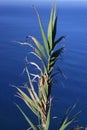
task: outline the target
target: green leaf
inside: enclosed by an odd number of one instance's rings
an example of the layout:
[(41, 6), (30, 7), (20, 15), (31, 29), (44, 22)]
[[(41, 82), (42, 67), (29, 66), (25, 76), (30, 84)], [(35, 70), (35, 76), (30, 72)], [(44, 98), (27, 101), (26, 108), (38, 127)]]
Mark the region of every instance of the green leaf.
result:
[(50, 105), (47, 117), (46, 125), (46, 129), (44, 130), (48, 130), (49, 129), (50, 121), (50, 113), (51, 107)]
[(44, 32), (44, 31), (40, 17), (38, 12), (36, 8), (34, 6), (34, 9), (37, 15), (40, 28), (43, 40), (46, 52), (47, 55), (49, 55), (49, 51), (48, 44), (45, 33)]
[(42, 53), (45, 58), (46, 56), (45, 51), (43, 46), (41, 44), (35, 37), (31, 36), (29, 36), (33, 41), (36, 45), (40, 51), (40, 53)]
[(65, 130), (69, 125), (73, 123), (73, 122), (79, 114), (81, 112), (76, 113), (70, 120), (69, 117), (69, 116), (74, 108), (75, 108), (76, 104), (74, 105), (73, 106), (73, 107), (67, 111), (67, 112), (61, 124), (59, 129), (57, 130)]
[[(36, 100), (37, 101), (33, 103), (35, 104), (37, 108), (36, 107), (37, 111), (38, 111), (42, 114), (43, 114), (44, 117), (44, 112), (43, 108), (42, 103), (39, 98), (37, 94), (34, 89), (32, 82), (30, 78), (30, 75), (28, 70), (26, 66), (26, 70), (28, 77), (31, 88), (31, 89)], [(31, 105), (32, 105), (32, 104), (31, 103)]]
[(46, 105), (47, 101), (48, 91), (48, 86), (45, 84), (44, 83), (42, 90), (42, 95), (44, 99)]
[(38, 54), (38, 56), (42, 62), (45, 69), (45, 71), (47, 67), (46, 62), (43, 56), (39, 51), (38, 49), (34, 48), (34, 50), (36, 54), (37, 56)]
[[(33, 101), (36, 105), (38, 107), (37, 101), (38, 102), (36, 98), (35, 98), (33, 93), (31, 89), (27, 87), (27, 89)], [(40, 109), (35, 109), (32, 105), (28, 105), (29, 107), (32, 111), (38, 118), (39, 119), (40, 119), (40, 115), (38, 110)]]
[(53, 14), (53, 9), (52, 9), (50, 14), (50, 18), (48, 26), (48, 39), (50, 50), (52, 49), (52, 41), (53, 43), (52, 38), (52, 25), (53, 27), (52, 23), (53, 24), (52, 22), (53, 18), (52, 20)]
[(37, 110), (37, 104), (33, 103), (35, 102), (28, 97), (30, 96), (26, 96), (28, 95), (21, 90), (22, 89), (17, 88), (17, 89), (19, 93), (18, 93), (20, 97), (21, 99), (22, 97), (22, 99), (30, 108), (32, 111), (31, 107), (32, 107)]
[(53, 27), (52, 36), (53, 42), (55, 39), (57, 27), (57, 22), (56, 9), (56, 5), (54, 5), (53, 12)]
[(49, 70), (48, 70), (50, 74), (51, 72), (52, 71), (57, 60), (57, 58), (56, 58), (50, 62), (49, 66)]
[(35, 126), (30, 120), (27, 116), (18, 105), (16, 105), (25, 118), (26, 120), (33, 130), (37, 130), (37, 126), (36, 128)]
[(45, 73), (47, 73), (47, 65), (45, 64), (47, 64), (45, 60), (41, 55), (40, 53), (37, 49), (33, 49), (37, 52), (29, 52), (38, 58), (42, 63), (44, 70)]
[(65, 47), (62, 47), (60, 48), (54, 52), (53, 53), (51, 56), (49, 63), (49, 70), (48, 70), (50, 74), (51, 72), (52, 71), (55, 64), (58, 59), (58, 57), (59, 57), (61, 53), (64, 48)]
[(29, 72), (26, 66), (26, 70), (28, 77), (31, 89), (38, 103), (41, 105), (41, 103), (37, 94), (34, 89), (30, 76)]
[(56, 12), (56, 5), (54, 3), (53, 10), (53, 29), (55, 25), (55, 21), (57, 17)]

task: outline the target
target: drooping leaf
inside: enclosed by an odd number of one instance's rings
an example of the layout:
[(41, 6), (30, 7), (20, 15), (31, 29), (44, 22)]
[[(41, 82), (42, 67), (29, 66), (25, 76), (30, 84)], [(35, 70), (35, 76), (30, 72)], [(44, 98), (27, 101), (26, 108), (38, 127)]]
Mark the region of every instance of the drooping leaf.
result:
[(36, 53), (41, 60), (45, 69), (45, 71), (47, 67), (46, 62), (43, 56), (44, 55), (40, 55), (42, 54), (37, 50), (39, 49), (34, 48), (35, 53)]
[(32, 47), (32, 46), (30, 43), (26, 42), (17, 42), (17, 41), (15, 42), (21, 45)]
[(17, 89), (19, 93), (18, 92), (19, 95), (26, 104), (36, 109), (37, 111), (37, 104), (35, 104), (33, 100), (30, 99), (28, 95), (21, 90), (22, 89), (17, 88)]
[[(27, 89), (33, 101), (37, 106), (38, 108), (38, 103), (37, 105), (38, 102), (36, 98), (35, 98), (33, 93), (31, 89), (27, 87)], [(38, 109), (34, 109), (34, 107), (30, 106), (30, 110), (31, 108), (33, 112), (38, 118), (39, 119), (40, 119), (40, 115)]]
[[(41, 62), (44, 69), (44, 72), (47, 73), (47, 67), (46, 63), (44, 59), (42, 60), (40, 56), (41, 55), (37, 53), (39, 52), (35, 53), (36, 52), (29, 52), (38, 58)], [(43, 70), (43, 69), (42, 68), (42, 70)]]
[(32, 65), (33, 65), (40, 71), (41, 75), (43, 74), (42, 70), (39, 66), (39, 65), (34, 62), (28, 62)]
[(26, 70), (28, 77), (31, 88), (31, 89), (36, 100), (36, 103), (34, 104), (37, 104), (37, 109), (43, 116), (44, 117), (45, 116), (45, 112), (43, 108), (42, 103), (39, 98), (37, 94), (34, 89), (30, 76), (29, 72), (26, 66)]
[(46, 59), (46, 54), (44, 48), (41, 44), (35, 37), (31, 36), (29, 36), (33, 41), (36, 45), (40, 51), (40, 54), (41, 52)]
[[(27, 94), (23, 92), (22, 90), (19, 89), (19, 88), (17, 88), (19, 93), (18, 94), (20, 97), (31, 110), (39, 118), (40, 118), (39, 111), (40, 108), (38, 107), (38, 102), (37, 99), (34, 96), (33, 94), (31, 95), (31, 92), (30, 89), (28, 87), (26, 87), (31, 97), (31, 98), (29, 96), (27, 96)], [(31, 99), (32, 98), (32, 99)]]
[[(42, 69), (42, 71), (39, 65), (34, 62), (31, 61), (30, 64), (37, 68), (39, 70), (40, 74), (40, 75), (33, 74), (29, 72), (27, 66), (25, 69), (27, 74), (30, 87), (29, 89), (27, 85), (27, 89), (28, 91), (29, 97), (27, 97), (28, 95), (21, 90), (19, 88), (18, 92), (19, 90), (18, 96), (22, 98), (22, 99), (37, 117), (38, 117), (40, 125), (36, 126), (35, 127), (37, 129), (34, 129), (34, 126), (30, 119), (28, 121), (28, 118), (23, 111), (19, 108), (26, 119), (34, 130), (39, 129), (37, 130), (47, 130), (49, 129), (50, 121), (50, 115), (49, 96), (51, 92), (51, 82), (53, 77), (51, 77), (51, 73), (58, 58), (62, 51), (62, 49), (61, 48), (56, 51), (54, 50), (57, 45), (63, 38), (59, 38), (56, 42), (55, 40), (57, 28), (57, 22), (56, 9), (54, 6), (52, 9), (50, 15), (49, 23), (48, 28), (48, 39), (46, 38), (46, 34), (45, 34), (43, 26), (38, 12), (36, 8), (34, 6), (34, 9), (38, 18), (38, 20), (44, 45), (41, 44), (35, 37), (31, 36), (29, 36), (32, 40), (36, 46), (34, 48), (34, 46), (30, 44), (30, 45), (33, 49), (35, 51), (31, 53), (33, 54), (39, 58), (42, 63), (41, 65)], [(41, 92), (38, 90), (40, 96), (42, 96), (41, 99), (38, 95), (35, 91), (33, 82), (36, 77), (38, 77), (38, 79), (45, 74), (48, 76), (45, 82), (43, 79), (44, 84), (43, 82), (42, 86), (42, 90)], [(68, 115), (67, 118), (64, 119), (64, 124), (63, 122), (64, 127), (65, 127), (72, 122), (72, 120), (68, 120)], [(31, 74), (33, 78), (31, 80)], [(45, 120), (45, 123), (42, 122)], [(26, 45), (29, 45), (27, 44), (23, 43)], [(44, 128), (43, 126), (45, 126), (45, 129)], [(39, 84), (38, 85), (39, 87)]]
[(41, 103), (37, 94), (34, 89), (30, 76), (29, 72), (26, 66), (26, 70), (29, 81), (31, 89), (36, 99), (41, 106)]

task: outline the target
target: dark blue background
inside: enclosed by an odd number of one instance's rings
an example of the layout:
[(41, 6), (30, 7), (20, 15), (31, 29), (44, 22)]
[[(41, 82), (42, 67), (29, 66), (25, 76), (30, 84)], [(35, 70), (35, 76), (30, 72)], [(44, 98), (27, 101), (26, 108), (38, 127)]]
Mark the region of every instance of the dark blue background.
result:
[[(37, 18), (34, 11), (33, 12), (32, 4), (28, 5), (30, 6), (21, 6), (11, 5), (5, 6), (7, 5), (0, 6), (0, 130), (25, 130), (29, 127), (28, 126), (25, 120), (20, 113), (14, 104), (15, 102), (21, 105), (21, 101), (14, 96), (16, 93), (16, 89), (11, 87), (11, 84), (20, 86), (21, 85), (27, 80), (26, 76), (22, 74), (23, 69), (25, 66), (25, 58), (27, 55), (30, 59), (30, 56), (28, 52), (30, 51), (28, 47), (21, 46), (19, 45), (15, 42), (13, 41), (25, 41), (25, 39), (27, 35), (31, 35), (35, 36), (40, 40), (42, 41), (38, 24)], [(58, 121), (60, 122), (62, 117), (64, 114), (67, 108), (77, 102), (77, 106), (74, 113), (79, 111), (82, 110), (82, 112), (79, 117), (78, 120), (79, 121), (81, 125), (86, 126), (87, 124), (87, 8), (85, 7), (78, 7), (78, 4), (75, 8), (73, 5), (72, 9), (70, 6), (62, 7), (64, 6), (58, 7), (57, 5), (58, 9), (58, 31), (57, 36), (66, 35), (66, 40), (62, 41), (65, 46), (65, 50), (63, 56), (63, 60), (57, 63), (58, 67), (59, 65), (66, 77), (66, 79), (59, 78), (61, 79), (57, 85), (54, 86), (52, 90), (53, 90), (52, 94), (54, 98), (54, 102), (52, 108), (52, 116), (58, 115), (58, 119), (53, 120), (52, 122), (53, 124), (51, 128), (53, 129), (57, 129)], [(38, 7), (45, 30), (46, 30), (48, 24), (47, 24), (49, 16), (50, 8), (50, 6), (41, 6), (39, 5)], [(32, 115), (29, 111), (29, 116), (30, 116), (32, 120), (34, 120)], [(22, 105), (25, 110), (26, 108)]]

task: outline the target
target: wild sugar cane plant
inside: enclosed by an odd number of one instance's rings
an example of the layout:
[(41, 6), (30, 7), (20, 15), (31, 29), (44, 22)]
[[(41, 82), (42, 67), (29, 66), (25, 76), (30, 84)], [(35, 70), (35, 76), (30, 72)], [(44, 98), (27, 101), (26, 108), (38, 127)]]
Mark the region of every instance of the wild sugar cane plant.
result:
[[(52, 101), (51, 94), (52, 83), (54, 79), (54, 76), (59, 73), (57, 72), (54, 73), (54, 66), (59, 58), (64, 48), (63, 46), (59, 48), (59, 44), (65, 37), (66, 36), (62, 36), (56, 40), (57, 26), (57, 19), (56, 10), (56, 6), (54, 5), (51, 10), (50, 15), (47, 32), (47, 35), (45, 34), (43, 26), (38, 12), (36, 8), (34, 7), (33, 7), (36, 13), (38, 20), (42, 37), (43, 41), (43, 44), (33, 36), (27, 36), (27, 42), (21, 43), (22, 42), (18, 42), (18, 43), (32, 47), (32, 51), (33, 50), (31, 53), (40, 60), (41, 63), (40, 64), (32, 61), (26, 61), (30, 64), (37, 68), (39, 72), (38, 74), (31, 74), (30, 71), (28, 70), (28, 66), (25, 67), (25, 69), (28, 79), (29, 85), (26, 83), (24, 86), (27, 91), (27, 93), (26, 93), (21, 89), (17, 87), (18, 93), (17, 91), (17, 96), (23, 100), (26, 105), (34, 114), (37, 118), (38, 123), (37, 125), (31, 122), (31, 121), (25, 112), (17, 105), (17, 106), (29, 124), (30, 128), (34, 130), (49, 130), (50, 122), (50, 114)], [(77, 115), (74, 115), (72, 119), (70, 121), (68, 118), (71, 111), (70, 109), (57, 130), (65, 130), (74, 120)], [(37, 77), (37, 80), (38, 92), (35, 91), (35, 87), (33, 82)], [(28, 42), (29, 40), (30, 39), (33, 41), (34, 45), (33, 45)], [(33, 79), (31, 79), (31, 75), (33, 76)], [(42, 64), (42, 66), (39, 65)]]

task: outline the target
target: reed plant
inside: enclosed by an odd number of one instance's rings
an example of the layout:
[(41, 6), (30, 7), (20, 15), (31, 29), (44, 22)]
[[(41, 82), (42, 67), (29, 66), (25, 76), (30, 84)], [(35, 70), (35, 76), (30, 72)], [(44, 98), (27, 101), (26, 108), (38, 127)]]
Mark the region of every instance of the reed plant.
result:
[[(26, 39), (27, 39), (26, 42), (17, 42), (23, 45), (26, 45), (32, 48), (32, 50), (30, 53), (40, 61), (39, 63), (33, 62), (35, 61), (30, 61), (26, 60), (27, 62), (27, 64), (25, 68), (25, 71), (27, 75), (28, 81), (28, 83), (24, 84), (24, 87), (27, 92), (23, 91), (22, 89), (17, 87), (17, 96), (22, 99), (28, 108), (29, 109), (31, 110), (36, 117), (38, 124), (34, 124), (34, 122), (31, 122), (30, 118), (27, 115), (19, 105), (17, 105), (18, 108), (21, 112), (25, 118), (28, 123), (30, 127), (30, 129), (37, 130), (49, 130), (50, 122), (50, 118), (52, 102), (51, 92), (53, 84), (54, 78), (57, 74), (61, 73), (60, 69), (54, 71), (57, 60), (61, 59), (60, 58), (60, 56), (64, 49), (64, 46), (62, 45), (60, 46), (61, 41), (66, 38), (64, 37), (66, 36), (62, 36), (57, 39), (56, 37), (57, 31), (57, 22), (56, 5), (53, 5), (53, 6), (50, 13), (49, 23), (48, 21), (47, 36), (45, 33), (40, 16), (37, 10), (33, 5), (33, 7), (37, 16), (43, 41), (43, 43), (42, 43), (37, 39), (33, 36), (27, 36)], [(60, 127), (59, 125), (58, 130), (66, 130), (70, 124), (74, 121), (78, 114), (78, 113), (75, 115), (70, 119), (69, 118), (70, 115), (75, 106), (75, 105), (70, 109), (68, 110), (63, 119), (61, 122)], [(38, 73), (31, 73), (29, 69), (28, 64), (35, 67), (38, 71)], [(28, 43), (30, 38), (33, 42), (33, 44)], [(37, 88), (38, 91), (35, 90), (35, 86), (36, 84)], [(76, 128), (74, 129), (73, 127), (73, 130), (76, 130)], [(33, 82), (36, 80), (36, 83)], [(77, 129), (80, 130), (80, 127)], [(32, 77), (34, 78), (31, 78)]]

